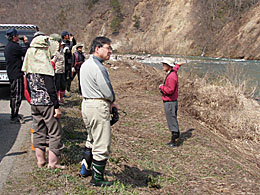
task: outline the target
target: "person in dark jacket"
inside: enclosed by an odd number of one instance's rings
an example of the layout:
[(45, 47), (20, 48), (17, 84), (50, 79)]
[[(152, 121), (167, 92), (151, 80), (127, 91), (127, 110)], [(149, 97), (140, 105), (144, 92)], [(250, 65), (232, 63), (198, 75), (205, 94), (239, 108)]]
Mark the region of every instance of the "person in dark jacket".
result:
[(22, 116), (18, 114), (21, 103), (23, 96), (24, 85), (23, 84), (23, 72), (21, 71), (22, 65), (22, 57), (25, 56), (27, 50), (29, 46), (28, 39), (25, 35), (23, 38), (23, 40), (26, 47), (24, 48), (19, 45), (19, 36), (17, 30), (14, 28), (10, 28), (6, 33), (7, 36), (9, 41), (6, 47), (5, 48), (4, 53), (7, 65), (7, 73), (9, 78), (10, 84), (10, 98), (11, 118), (11, 122), (14, 123), (18, 123), (23, 121), (23, 120)]
[(78, 83), (79, 93), (81, 94), (80, 77), (80, 70), (81, 66), (84, 62), (85, 61), (85, 57), (83, 51), (82, 52), (83, 48), (83, 44), (78, 43), (76, 46), (76, 50), (73, 54), (72, 59), (72, 68), (73, 78), (71, 79), (74, 79), (77, 74), (78, 79)]
[(178, 100), (177, 102), (178, 96), (178, 77), (177, 72), (180, 66), (184, 64), (185, 63), (181, 63), (175, 64), (175, 62), (171, 59), (165, 58), (162, 62), (164, 71), (168, 73), (163, 84), (160, 85), (159, 88), (162, 94), (162, 98), (164, 105), (165, 113), (168, 125), (169, 130), (170, 130), (172, 135), (171, 137), (171, 141), (166, 144), (171, 147), (175, 147), (177, 146), (176, 139), (178, 139), (180, 134), (178, 122), (177, 118), (178, 104)]
[(71, 84), (72, 78), (72, 48), (75, 44), (76, 46), (76, 41), (73, 35), (70, 33), (66, 31), (64, 31), (61, 33), (62, 41), (65, 42), (64, 50), (65, 62), (65, 66), (66, 84), (66, 89), (69, 93), (70, 91)]

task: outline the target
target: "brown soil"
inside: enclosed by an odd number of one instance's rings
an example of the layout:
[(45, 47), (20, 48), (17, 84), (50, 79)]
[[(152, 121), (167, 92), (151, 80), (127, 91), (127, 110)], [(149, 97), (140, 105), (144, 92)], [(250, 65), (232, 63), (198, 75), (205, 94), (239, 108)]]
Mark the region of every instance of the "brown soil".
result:
[[(66, 149), (62, 161), (67, 164), (69, 169), (64, 171), (57, 170), (51, 171), (44, 169), (36, 169), (34, 157), (31, 152), (24, 158), (18, 158), (19, 165), (23, 168), (13, 171), (5, 188), (5, 194), (131, 194), (255, 194), (260, 194), (259, 154), (256, 146), (259, 142), (259, 132), (255, 130), (255, 137), (249, 140), (246, 134), (242, 137), (233, 136), (234, 128), (223, 119), (222, 115), (214, 119), (211, 113), (219, 113), (215, 107), (211, 107), (209, 95), (201, 96), (202, 87), (199, 88), (195, 78), (180, 71), (179, 76), (180, 83), (179, 108), (178, 116), (181, 134), (177, 148), (171, 148), (165, 145), (170, 140), (170, 134), (168, 130), (158, 86), (162, 83), (165, 75), (162, 71), (130, 61), (128, 62), (111, 62), (107, 66), (113, 86), (115, 91), (120, 114), (120, 121), (113, 126), (113, 135), (112, 154), (108, 164), (106, 174), (108, 179), (118, 181), (111, 188), (94, 188), (89, 185), (90, 178), (80, 178), (78, 174), (80, 166), (81, 151), (84, 146), (84, 127), (80, 114), (80, 98), (76, 93), (76, 79), (73, 84), (74, 88), (72, 95), (62, 109), (64, 114), (62, 119), (65, 138)], [(237, 97), (229, 97), (229, 101), (222, 103), (222, 113), (226, 114), (228, 109), (237, 110), (230, 104), (239, 106)], [(245, 146), (245, 142), (252, 143), (251, 152)], [(27, 145), (30, 152), (29, 139)], [(222, 94), (223, 99), (227, 96)]]

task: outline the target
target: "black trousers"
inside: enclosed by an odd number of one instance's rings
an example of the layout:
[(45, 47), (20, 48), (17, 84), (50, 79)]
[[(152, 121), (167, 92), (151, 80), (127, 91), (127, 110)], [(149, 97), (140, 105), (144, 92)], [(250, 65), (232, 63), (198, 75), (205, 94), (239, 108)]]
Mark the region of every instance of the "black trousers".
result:
[(65, 68), (65, 75), (66, 85), (66, 89), (69, 93), (70, 91), (72, 79), (72, 75), (71, 66), (68, 67), (70, 68), (66, 67)]
[(14, 118), (18, 116), (19, 109), (21, 104), (21, 102), (24, 96), (24, 81), (23, 77), (19, 77), (18, 79), (10, 80), (10, 102), (11, 114), (11, 118)]
[(61, 73), (60, 75), (60, 73), (56, 73), (55, 76), (55, 80), (56, 90), (59, 91), (65, 91), (66, 87), (66, 82), (65, 73)]

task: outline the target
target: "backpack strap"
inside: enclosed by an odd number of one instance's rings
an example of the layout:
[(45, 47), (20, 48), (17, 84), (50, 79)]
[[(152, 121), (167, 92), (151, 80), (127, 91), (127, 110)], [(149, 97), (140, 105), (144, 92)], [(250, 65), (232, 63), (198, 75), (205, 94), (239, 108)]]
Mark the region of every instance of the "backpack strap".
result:
[(80, 68), (83, 62), (80, 62), (79, 59), (79, 54), (76, 52), (78, 51), (74, 52), (75, 60), (74, 67), (76, 68)]
[(76, 52), (74, 52), (75, 58), (75, 64), (78, 60), (78, 53)]

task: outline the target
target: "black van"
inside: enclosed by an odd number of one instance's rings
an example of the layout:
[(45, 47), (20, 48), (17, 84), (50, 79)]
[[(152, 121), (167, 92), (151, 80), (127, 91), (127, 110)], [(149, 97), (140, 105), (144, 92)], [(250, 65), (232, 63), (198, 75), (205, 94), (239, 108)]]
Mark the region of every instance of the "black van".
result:
[[(9, 80), (7, 75), (5, 58), (4, 55), (4, 49), (8, 42), (8, 40), (6, 36), (6, 31), (9, 29), (14, 27), (18, 31), (19, 37), (27, 36), (29, 43), (32, 41), (34, 33), (40, 30), (38, 28), (36, 25), (24, 24), (0, 24), (0, 85), (5, 85), (9, 84)], [(25, 46), (23, 41), (21, 40), (19, 40), (19, 44), (23, 47)]]

